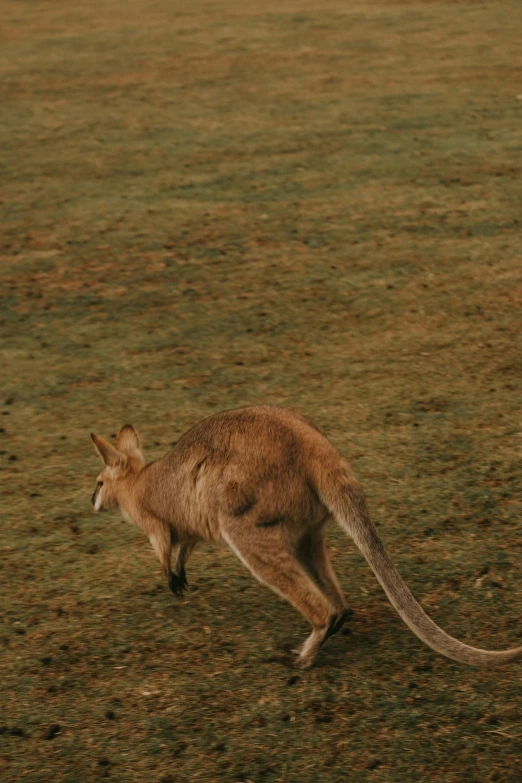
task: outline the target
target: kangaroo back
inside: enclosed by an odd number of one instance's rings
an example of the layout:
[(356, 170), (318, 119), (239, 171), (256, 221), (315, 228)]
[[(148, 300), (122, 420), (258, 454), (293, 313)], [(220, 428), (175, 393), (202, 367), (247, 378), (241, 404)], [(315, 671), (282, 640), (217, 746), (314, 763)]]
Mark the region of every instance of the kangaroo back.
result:
[(320, 498), (348, 535), (352, 538), (372, 569), (390, 601), (407, 626), (425, 643), (438, 652), (457, 661), (478, 666), (495, 666), (522, 657), (522, 647), (514, 648), (503, 651), (490, 651), (476, 648), (465, 644), (449, 635), (427, 616), (408, 588), (389, 557), (369, 515), (363, 490), (347, 469), (326, 477), (318, 477), (318, 490)]

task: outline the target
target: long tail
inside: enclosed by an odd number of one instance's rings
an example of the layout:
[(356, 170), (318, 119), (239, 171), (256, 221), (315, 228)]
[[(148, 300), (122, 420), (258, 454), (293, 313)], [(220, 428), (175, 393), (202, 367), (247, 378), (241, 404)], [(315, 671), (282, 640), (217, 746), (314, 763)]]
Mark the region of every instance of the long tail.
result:
[(424, 643), (443, 655), (461, 662), (482, 667), (499, 665), (522, 657), (522, 647), (499, 651), (489, 651), (467, 645), (445, 633), (438, 625), (429, 618), (415, 599), (390, 559), (369, 516), (364, 494), (360, 486), (351, 477), (347, 478), (345, 473), (344, 481), (336, 486), (331, 479), (326, 486), (324, 480), (318, 482), (319, 495), (322, 501), (353, 540), (369, 564), (393, 606), (406, 624)]

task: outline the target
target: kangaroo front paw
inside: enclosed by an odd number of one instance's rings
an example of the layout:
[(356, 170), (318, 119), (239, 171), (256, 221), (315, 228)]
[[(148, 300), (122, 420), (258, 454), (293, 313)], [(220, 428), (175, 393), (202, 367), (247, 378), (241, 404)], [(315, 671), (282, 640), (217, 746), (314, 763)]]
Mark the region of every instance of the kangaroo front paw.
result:
[(182, 569), (179, 574), (172, 573), (169, 577), (168, 584), (169, 582), (169, 587), (173, 594), (179, 597), (183, 597), (183, 594), (188, 584), (186, 577), (185, 571), (186, 570)]

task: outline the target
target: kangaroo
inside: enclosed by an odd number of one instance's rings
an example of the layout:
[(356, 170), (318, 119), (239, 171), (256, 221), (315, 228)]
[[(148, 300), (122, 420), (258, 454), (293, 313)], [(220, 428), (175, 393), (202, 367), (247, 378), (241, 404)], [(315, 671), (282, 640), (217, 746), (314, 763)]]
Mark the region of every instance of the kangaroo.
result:
[[(289, 601), (312, 624), (311, 634), (297, 651), (296, 666), (310, 668), (326, 638), (340, 630), (350, 611), (333, 570), (324, 542), (324, 525), (331, 514), (360, 549), (401, 619), (421, 640), (441, 654), (461, 662), (481, 666), (496, 665), (522, 657), (522, 647), (495, 652), (471, 647), (448, 635), (429, 618), (409, 590), (390, 559), (369, 516), (365, 496), (346, 459), (313, 424), (290, 410), (269, 406), (252, 406), (218, 413), (198, 423), (183, 436), (164, 457), (147, 465), (136, 430), (128, 424), (119, 431), (115, 445), (92, 433), (91, 437), (104, 465), (91, 501), (96, 512), (118, 507), (126, 520), (140, 527), (149, 538), (163, 568), (171, 590), (180, 597), (187, 585), (185, 565), (198, 540), (224, 541), (259, 581)], [(171, 567), (171, 547), (178, 546), (174, 569)]]

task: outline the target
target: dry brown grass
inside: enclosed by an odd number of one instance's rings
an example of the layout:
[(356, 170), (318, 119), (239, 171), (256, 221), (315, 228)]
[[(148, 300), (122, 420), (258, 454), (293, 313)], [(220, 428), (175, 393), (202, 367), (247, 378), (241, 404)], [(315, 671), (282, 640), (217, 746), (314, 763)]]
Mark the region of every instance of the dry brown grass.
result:
[(375, 519), (402, 573), (434, 618), (458, 637), (492, 648), (519, 644), (520, 592), (520, 319), (522, 292), (520, 248), (520, 4), (516, 2), (285, 2), (97, 2), (85, 4), (4, 0), (0, 62), (3, 154), (0, 271), (2, 355), (0, 442), (3, 628), (0, 778), (6, 781), (244, 781), (284, 783), (326, 781), (519, 781), (520, 751), (520, 668), (478, 672), (435, 657), (400, 624), (353, 546), (334, 530), (331, 537), (337, 569), (355, 610), (349, 633), (329, 643), (314, 671), (297, 675), (280, 664), (281, 645), (297, 643), (307, 631), (294, 611), (258, 585), (225, 550), (202, 549), (190, 564), (191, 593), (181, 604), (169, 596), (152, 553), (118, 517), (93, 516), (88, 505), (98, 465), (87, 435), (92, 428), (107, 435), (128, 420), (141, 429), (150, 458), (161, 455), (184, 429), (214, 410), (261, 401), (289, 405), (314, 419), (351, 459), (371, 501)]

